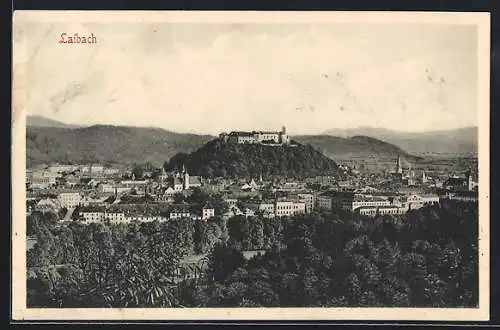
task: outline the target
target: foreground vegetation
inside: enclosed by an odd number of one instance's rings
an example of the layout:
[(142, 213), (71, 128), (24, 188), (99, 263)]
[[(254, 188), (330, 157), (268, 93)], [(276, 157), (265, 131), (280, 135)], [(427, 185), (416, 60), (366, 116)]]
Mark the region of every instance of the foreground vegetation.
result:
[[(292, 218), (270, 219), (234, 217), (226, 221), (218, 217), (208, 221), (174, 220), (163, 223), (132, 223), (128, 225), (95, 224), (84, 225), (76, 221), (68, 226), (59, 226), (51, 214), (34, 214), (29, 221), (29, 231), (38, 239), (35, 247), (28, 251), (28, 307), (238, 307), (272, 306), (291, 307), (314, 306), (364, 306), (473, 307), (478, 305), (478, 226), (477, 203), (455, 203), (450, 201), (441, 205), (428, 206), (401, 216), (384, 216), (372, 219), (346, 212), (318, 213)], [(182, 263), (182, 257), (194, 254), (207, 255), (193, 264)], [(248, 260), (241, 253), (245, 250), (266, 250)]]

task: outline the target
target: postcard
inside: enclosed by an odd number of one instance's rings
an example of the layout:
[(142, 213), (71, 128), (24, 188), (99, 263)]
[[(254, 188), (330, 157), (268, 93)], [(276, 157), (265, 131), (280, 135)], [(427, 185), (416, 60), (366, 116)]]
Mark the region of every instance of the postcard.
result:
[(488, 13), (374, 12), (16, 11), (13, 19), (12, 190), (12, 319), (19, 320), (361, 320), (444, 321), (489, 320), (489, 98), (490, 18)]

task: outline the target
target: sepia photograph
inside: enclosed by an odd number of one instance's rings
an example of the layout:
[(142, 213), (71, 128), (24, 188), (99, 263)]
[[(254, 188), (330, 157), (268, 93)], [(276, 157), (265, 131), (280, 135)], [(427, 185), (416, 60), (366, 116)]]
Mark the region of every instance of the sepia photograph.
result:
[(488, 320), (489, 310), (489, 14), (482, 13), (294, 12), (68, 12), (16, 11), (13, 18), (13, 128), (12, 309), (15, 319), (325, 319)]

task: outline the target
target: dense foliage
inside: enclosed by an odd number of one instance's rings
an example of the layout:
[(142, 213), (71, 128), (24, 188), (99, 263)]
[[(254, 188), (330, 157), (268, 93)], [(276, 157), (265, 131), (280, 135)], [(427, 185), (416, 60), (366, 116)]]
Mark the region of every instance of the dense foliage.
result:
[(206, 177), (257, 177), (261, 174), (266, 177), (279, 175), (291, 177), (304, 177), (320, 175), (334, 175), (338, 173), (338, 166), (333, 160), (326, 157), (309, 145), (285, 146), (271, 146), (246, 144), (226, 143), (220, 140), (213, 140), (190, 154), (181, 153), (173, 157), (165, 166), (167, 170), (181, 169), (184, 164), (189, 171)]
[[(59, 226), (51, 214), (34, 213), (28, 219), (28, 232), (37, 238), (34, 248), (28, 251), (28, 306), (61, 307), (105, 306), (110, 307), (209, 306), (393, 306), (470, 307), (478, 305), (478, 225), (477, 204), (448, 202), (443, 205), (428, 206), (401, 216), (384, 216), (373, 219), (347, 212), (319, 213), (290, 218), (272, 219), (234, 217), (227, 220), (217, 217), (206, 222), (187, 219), (124, 225), (97, 224), (83, 225), (76, 221), (68, 226)], [(250, 258), (244, 256), (245, 250), (262, 250), (259, 254)], [(191, 262), (182, 262), (183, 256), (202, 256)]]
[[(208, 297), (209, 305), (224, 306), (276, 306), (286, 307), (309, 306), (354, 306), (381, 307), (398, 306), (439, 307), (478, 306), (478, 287), (477, 212), (473, 205), (462, 206), (450, 203), (443, 206), (430, 206), (420, 210), (415, 210), (403, 217), (384, 216), (371, 220), (362, 216), (340, 212), (333, 214), (315, 214), (298, 218), (287, 219), (283, 224), (283, 230), (264, 229), (262, 236), (260, 225), (241, 219), (233, 219), (229, 225), (230, 241), (228, 245), (237, 251), (241, 248), (267, 248), (268, 252), (252, 259), (244, 265), (225, 275), (223, 279), (216, 279), (202, 294)], [(281, 242), (281, 246), (270, 248), (264, 238), (277, 232), (281, 234), (281, 240), (275, 236), (275, 242)], [(275, 228), (271, 222), (267, 228)]]

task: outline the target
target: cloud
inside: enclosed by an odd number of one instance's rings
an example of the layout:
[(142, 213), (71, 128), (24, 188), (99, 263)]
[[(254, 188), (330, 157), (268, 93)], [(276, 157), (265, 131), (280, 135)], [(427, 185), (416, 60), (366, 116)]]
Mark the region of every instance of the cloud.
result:
[[(474, 34), (451, 30), (416, 28), (361, 28), (311, 26), (301, 29), (293, 26), (287, 34), (282, 29), (247, 26), (243, 28), (212, 29), (204, 35), (203, 25), (181, 33), (182, 28), (142, 25), (121, 27), (106, 25), (55, 26), (45, 42), (40, 43), (40, 36), (30, 44), (32, 49), (38, 49), (36, 58), (30, 58), (28, 111), (68, 122), (84, 121), (145, 126), (156, 126), (179, 131), (198, 131), (212, 133), (227, 129), (277, 128), (284, 124), (296, 132), (322, 131), (334, 127), (377, 126), (407, 130), (423, 130), (476, 124), (476, 87), (475, 64)], [(98, 39), (98, 45), (87, 47), (62, 47), (53, 42), (60, 31), (94, 32)], [(23, 34), (27, 39), (36, 32), (32, 29)], [(195, 42), (196, 34), (195, 30), (203, 41)], [(450, 42), (440, 45), (445, 38)]]

